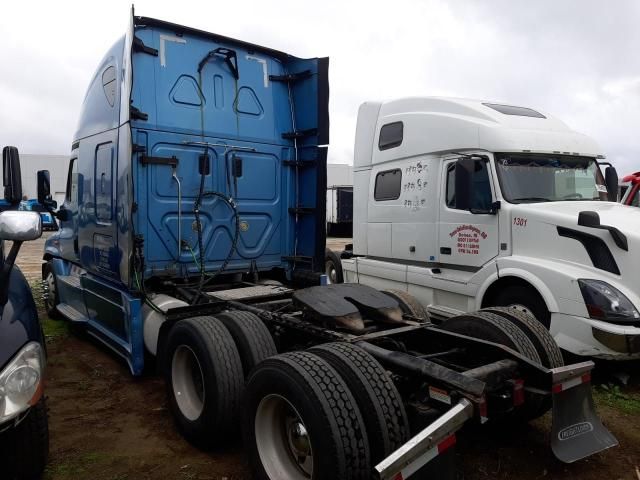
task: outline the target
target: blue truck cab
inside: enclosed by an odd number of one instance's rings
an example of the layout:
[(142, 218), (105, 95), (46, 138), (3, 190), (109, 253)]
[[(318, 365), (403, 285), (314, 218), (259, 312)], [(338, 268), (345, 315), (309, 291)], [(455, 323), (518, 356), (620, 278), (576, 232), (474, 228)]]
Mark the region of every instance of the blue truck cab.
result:
[[(18, 151), (13, 147), (4, 147), (3, 152), (3, 169), (4, 201), (13, 208), (0, 212), (0, 460), (3, 470), (3, 478), (31, 479), (41, 476), (46, 464), (48, 455), (48, 423), (44, 392), (44, 374), (46, 349), (43, 335), (31, 289), (20, 269), (14, 264), (23, 241), (36, 240), (42, 233), (42, 223), (40, 215), (35, 212), (18, 211), (16, 207), (21, 198), (21, 183)], [(5, 241), (13, 242), (5, 255)]]
[[(86, 326), (88, 331), (124, 358), (135, 376), (143, 372), (145, 351), (156, 355), (160, 327), (145, 325), (144, 313), (159, 310), (150, 297), (161, 293), (180, 300), (179, 304), (198, 304), (198, 299), (178, 295), (187, 286), (237, 281), (247, 277), (270, 277), (289, 282), (308, 280), (310, 272), (323, 270), (326, 175), (326, 145), (328, 141), (328, 58), (303, 60), (275, 50), (159, 20), (132, 15), (128, 32), (112, 46), (100, 63), (87, 90), (71, 150), (66, 197), (56, 214), (60, 230), (46, 241), (42, 278), (48, 291), (47, 311)], [(42, 203), (51, 198), (45, 173), (40, 171), (43, 180), (38, 197)]]

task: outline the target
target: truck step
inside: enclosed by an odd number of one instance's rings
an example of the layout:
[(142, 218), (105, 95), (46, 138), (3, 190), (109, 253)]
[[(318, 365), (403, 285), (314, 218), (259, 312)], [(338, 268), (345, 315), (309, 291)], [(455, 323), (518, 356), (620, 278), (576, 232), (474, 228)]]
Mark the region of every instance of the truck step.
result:
[(70, 275), (66, 276), (58, 276), (57, 279), (59, 282), (63, 282), (67, 285), (76, 289), (81, 289), (80, 277), (76, 275)]
[(70, 305), (63, 303), (56, 305), (59, 312), (70, 320), (76, 322), (86, 322), (86, 318), (79, 312)]

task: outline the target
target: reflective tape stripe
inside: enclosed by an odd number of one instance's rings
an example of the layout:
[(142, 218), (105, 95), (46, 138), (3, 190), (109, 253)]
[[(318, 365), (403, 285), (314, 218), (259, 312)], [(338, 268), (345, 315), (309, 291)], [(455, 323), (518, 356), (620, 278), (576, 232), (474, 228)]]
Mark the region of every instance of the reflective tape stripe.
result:
[(404, 480), (415, 473), (430, 461), (456, 444), (456, 435), (452, 434), (430, 450), (426, 451), (423, 455), (417, 458), (414, 462), (407, 466), (392, 479), (394, 480)]
[(553, 385), (552, 389), (553, 393), (559, 393), (561, 392), (582, 384), (583, 383), (587, 383), (591, 381), (591, 373), (585, 373), (585, 374), (557, 384)]

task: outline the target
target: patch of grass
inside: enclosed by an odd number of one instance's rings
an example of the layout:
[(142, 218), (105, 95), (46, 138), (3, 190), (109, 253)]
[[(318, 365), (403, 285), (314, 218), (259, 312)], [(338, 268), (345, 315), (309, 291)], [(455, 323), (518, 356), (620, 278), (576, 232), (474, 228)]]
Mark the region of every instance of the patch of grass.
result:
[(45, 315), (41, 315), (41, 321), (45, 337), (48, 340), (66, 336), (69, 334), (69, 322), (64, 320), (54, 320)]
[(619, 386), (610, 384), (604, 384), (596, 387), (594, 391), (594, 397), (597, 402), (622, 412), (630, 414), (640, 414), (640, 394), (636, 393), (626, 393), (621, 390)]
[(29, 283), (30, 288), (35, 302), (38, 310), (40, 312), (45, 310), (44, 304), (42, 282), (39, 280), (30, 280)]
[(45, 479), (56, 478), (67, 478), (71, 479), (84, 478), (88, 470), (92, 465), (109, 463), (112, 459), (111, 455), (101, 452), (89, 452), (69, 457), (58, 463), (50, 464), (47, 468), (45, 474)]

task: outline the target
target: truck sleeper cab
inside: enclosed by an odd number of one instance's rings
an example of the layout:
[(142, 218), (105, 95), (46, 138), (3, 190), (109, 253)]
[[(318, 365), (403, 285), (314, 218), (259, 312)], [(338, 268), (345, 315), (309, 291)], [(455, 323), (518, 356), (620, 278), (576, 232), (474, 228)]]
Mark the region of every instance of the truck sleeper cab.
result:
[(640, 296), (636, 263), (640, 258), (640, 214), (612, 201), (617, 193), (617, 178), (612, 166), (603, 174), (600, 168), (602, 156), (598, 146), (588, 137), (572, 131), (561, 121), (532, 109), (467, 100), (443, 98), (408, 98), (383, 103), (367, 102), (359, 109), (354, 162), (354, 232), (353, 257), (342, 259), (344, 281), (407, 291), (418, 299), (437, 318), (497, 305), (513, 305), (532, 314), (549, 329), (560, 346), (574, 354), (613, 359), (640, 358)]
[(141, 300), (155, 293), (171, 293), (182, 284), (204, 285), (240, 278), (243, 274), (266, 275), (293, 281), (322, 268), (324, 257), (326, 166), (326, 146), (328, 142), (328, 58), (300, 59), (282, 52), (163, 21), (132, 15), (129, 31), (112, 46), (99, 65), (86, 93), (71, 151), (66, 198), (56, 215), (61, 229), (46, 242), (42, 277), (50, 291), (48, 311), (86, 325), (90, 332), (127, 360), (134, 375), (142, 373), (145, 348), (155, 355), (158, 342), (159, 324), (150, 337), (144, 320), (158, 308), (152, 301)]

